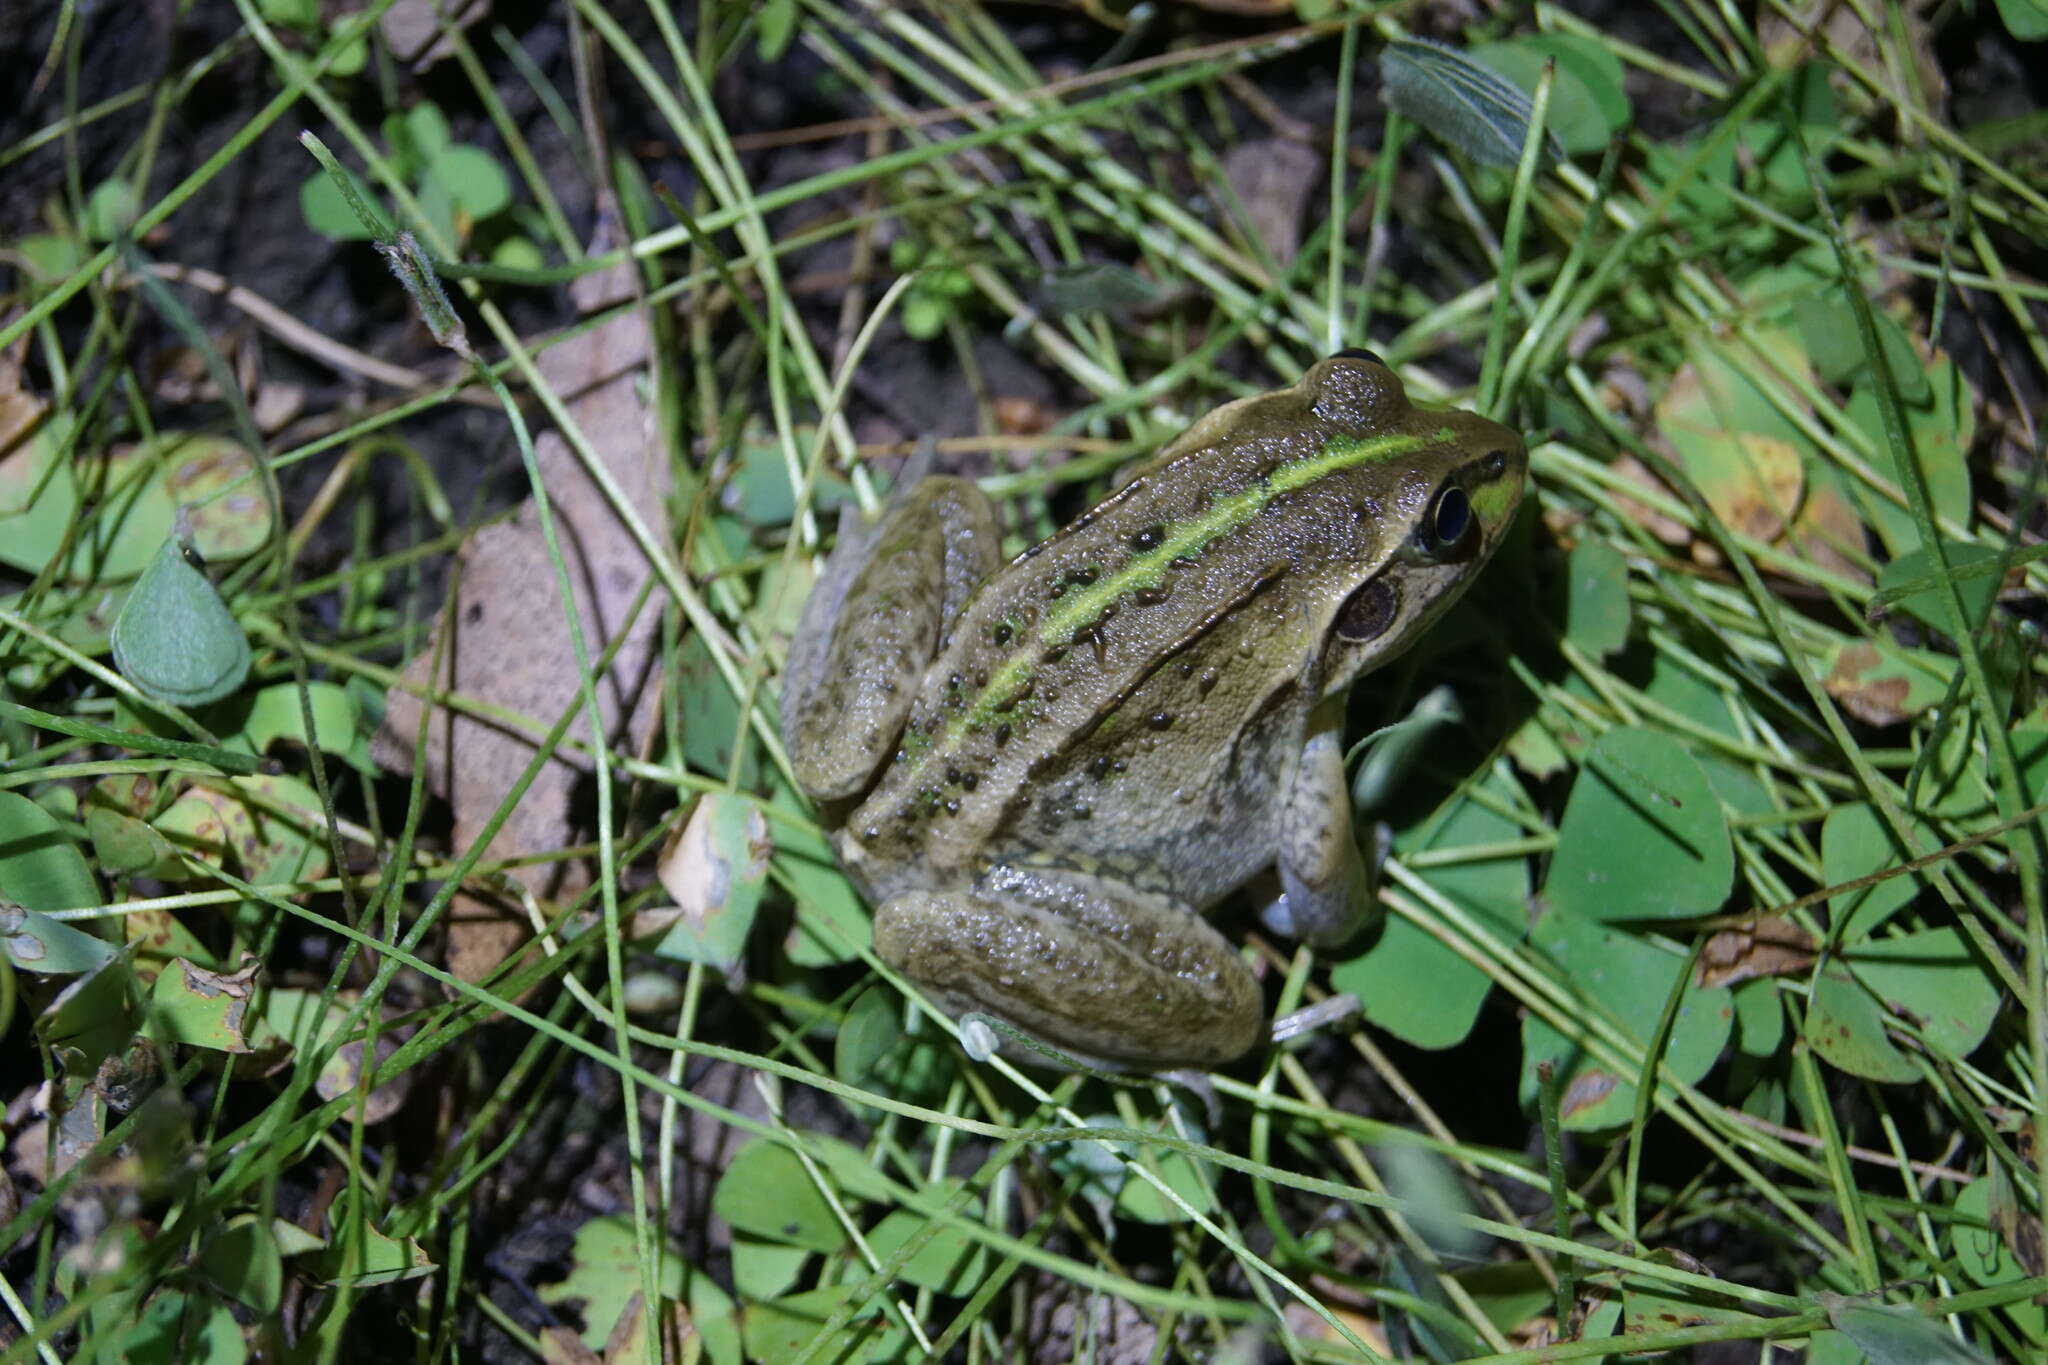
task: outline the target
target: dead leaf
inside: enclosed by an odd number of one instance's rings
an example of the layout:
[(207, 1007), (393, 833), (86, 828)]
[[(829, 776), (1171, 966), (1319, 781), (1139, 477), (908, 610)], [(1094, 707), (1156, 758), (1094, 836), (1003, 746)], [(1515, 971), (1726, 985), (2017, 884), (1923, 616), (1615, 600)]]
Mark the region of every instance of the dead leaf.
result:
[(1711, 936), (1702, 951), (1696, 978), (1700, 989), (1710, 989), (1768, 976), (1803, 975), (1813, 964), (1817, 944), (1809, 932), (1783, 917), (1763, 920), (1745, 927), (1722, 930)]
[(1292, 262), (1298, 252), (1304, 211), (1312, 194), (1328, 172), (1324, 156), (1311, 147), (1285, 138), (1269, 137), (1236, 143), (1224, 158), (1224, 174), (1249, 217), (1250, 229), (1282, 267)]
[[(471, 846), (535, 751), (535, 741), (581, 695), (576, 660), (538, 520), (530, 508), (513, 521), (483, 529), (460, 551), (461, 581), (453, 608), (436, 627), (449, 636), (443, 674), (431, 678), (432, 643), (405, 669), (406, 689), (393, 688), (374, 752), (393, 771), (408, 772), (422, 721), (421, 692), (439, 686), (530, 718), (530, 731), (436, 711), (428, 732), (427, 782), (451, 803), (456, 848)], [(659, 595), (628, 628), (625, 619), (651, 569), (564, 439), (549, 431), (537, 438), (536, 449), (593, 661), (621, 631), (627, 636), (597, 691), (613, 745), (637, 750), (657, 722)], [(541, 354), (540, 367), (657, 541), (666, 543), (667, 464), (637, 387), (650, 350), (645, 318), (630, 310)], [(505, 859), (571, 844), (571, 806), (589, 768), (585, 761), (558, 754), (541, 772), (490, 844), (487, 856)], [(529, 937), (527, 922), (518, 909), (466, 888), (450, 909), (448, 963), (464, 980), (480, 980)], [(552, 864), (511, 872), (538, 897), (572, 895), (589, 883), (587, 867)], [(631, 275), (625, 267), (584, 277), (571, 292), (587, 313), (631, 295)], [(612, 234), (606, 231), (591, 249), (606, 250)]]
[(444, 28), (460, 29), (472, 26), (489, 12), (489, 0), (398, 0), (380, 15), (378, 21), (380, 33), (393, 55), (414, 72), (422, 71), (453, 54), (456, 48), (444, 36)]

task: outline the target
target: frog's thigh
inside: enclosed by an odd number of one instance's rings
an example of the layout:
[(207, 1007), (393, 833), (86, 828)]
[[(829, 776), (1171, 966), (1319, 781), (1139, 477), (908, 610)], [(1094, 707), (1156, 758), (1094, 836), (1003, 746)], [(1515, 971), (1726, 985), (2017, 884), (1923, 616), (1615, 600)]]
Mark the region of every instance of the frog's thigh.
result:
[(1376, 870), (1361, 857), (1352, 829), (1350, 795), (1343, 767), (1340, 708), (1329, 701), (1317, 707), (1285, 798), (1277, 863), (1283, 894), (1261, 914), (1270, 930), (1319, 946), (1335, 946), (1365, 926), (1378, 912)]
[(922, 478), (870, 528), (842, 518), (841, 542), (814, 590), (791, 648), (783, 686), (781, 725), (798, 781), (814, 799), (839, 799), (859, 794), (895, 743), (918, 691), (923, 671), (939, 650), (942, 637), (975, 588), (999, 564), (999, 534), (991, 503), (966, 479)]
[(1082, 1060), (1114, 1068), (1216, 1067), (1245, 1053), (1263, 1033), (1264, 1009), (1257, 983), (1232, 946), (1203, 919), (1182, 907), (1084, 877), (1065, 891), (1031, 901), (991, 899), (970, 893), (910, 892), (888, 901), (875, 914), (874, 941), (879, 954), (956, 1014), (978, 1009)]

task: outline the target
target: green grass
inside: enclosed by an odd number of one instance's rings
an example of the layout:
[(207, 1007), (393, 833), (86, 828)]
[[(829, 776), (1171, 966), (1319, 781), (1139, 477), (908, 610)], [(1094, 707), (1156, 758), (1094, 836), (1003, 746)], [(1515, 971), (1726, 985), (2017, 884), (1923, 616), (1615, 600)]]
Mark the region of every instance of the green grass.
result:
[[(1818, 36), (1693, 0), (1665, 0), (1623, 34), (1546, 5), (1443, 40), (1534, 91), (1561, 157), (1457, 58), (1397, 42), (1435, 9), (1313, 3), (1262, 24), (1169, 5), (1127, 46), (1077, 14), (1025, 51), (1040, 10), (780, 3), (650, 12), (581, 0), (537, 21), (588, 45), (596, 75), (545, 67), (492, 19), (458, 30), (431, 96), (358, 17), (242, 0), (210, 51), (180, 44), (157, 80), (123, 91), (93, 84), (103, 19), (61, 6), (46, 95), (1, 135), (0, 166), (41, 188), (40, 226), (0, 245), (0, 432), (40, 424), (0, 465), (0, 1053), (10, 1058), (0, 1210), (0, 1360), (234, 1360), (281, 1341), (296, 1359), (571, 1359), (557, 1332), (600, 1352), (635, 1292), (661, 1309), (621, 1328), (608, 1359), (1016, 1359), (1137, 1348), (1149, 1359), (1565, 1360), (1725, 1341), (1808, 1361), (2040, 1358), (2048, 1007), (2043, 958), (2042, 439), (2048, 123), (2018, 78), (2048, 27), (2038, 0), (1939, 9), (1940, 41), (1895, 6), (1842, 7)], [(1360, 1009), (1195, 1091), (982, 1064), (867, 949), (866, 918), (790, 780), (774, 721), (779, 664), (840, 505), (872, 507), (944, 386), (973, 406), (936, 454), (1001, 498), (1010, 550), (1044, 536), (1196, 416), (1351, 344), (1382, 354), (1420, 399), (1480, 409), (1529, 433), (1533, 483), (1518, 530), (1456, 612), (1352, 699), (1354, 781), (1358, 820), (1392, 826), (1385, 933), (1337, 954), (1245, 934), (1281, 1012), (1351, 991)], [(607, 546), (646, 585), (568, 619), (648, 622), (542, 660), (549, 690), (429, 689), (437, 706), (529, 736), (511, 766), (428, 790), (439, 732), (396, 724), (435, 610), (467, 591), (444, 571), (467, 532), (507, 517), (449, 492), (518, 465), (551, 496), (521, 522), (551, 614), (591, 548), (576, 521), (608, 501)], [(300, 214), (301, 127), (360, 181), (365, 213), (413, 234), (346, 324), (193, 267), (236, 179), (274, 157), (291, 169), (243, 212), (291, 253), (349, 260)], [(575, 390), (608, 318), (647, 335), (623, 429)], [(612, 655), (643, 649), (668, 685), (631, 739), (597, 718)], [(598, 317), (558, 332), (525, 322), (576, 278), (623, 264), (633, 280)], [(752, 122), (757, 81), (860, 120), (797, 143)], [(1284, 146), (1312, 164), (1297, 241), (1259, 228)], [(475, 967), (469, 897), (512, 905), (532, 948)], [(199, 154), (182, 147), (224, 70), (257, 87)], [(310, 407), (244, 379), (331, 370), (365, 376)], [(525, 817), (574, 791), (578, 821), (537, 840)], [(653, 432), (652, 470), (621, 466), (620, 430)], [(564, 495), (564, 463), (611, 472), (597, 497)], [(440, 346), (387, 320), (410, 289)], [(171, 345), (191, 359), (196, 402), (163, 377)], [(618, 236), (582, 241), (600, 185)], [(1379, 97), (1390, 57), (1405, 118)]]

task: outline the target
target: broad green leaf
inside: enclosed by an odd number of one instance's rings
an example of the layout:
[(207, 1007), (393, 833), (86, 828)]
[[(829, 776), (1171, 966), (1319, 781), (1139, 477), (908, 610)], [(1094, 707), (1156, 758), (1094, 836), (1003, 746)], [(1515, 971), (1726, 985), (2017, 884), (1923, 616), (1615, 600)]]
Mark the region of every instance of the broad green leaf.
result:
[[(1590, 1008), (1594, 1003), (1609, 1020), (1647, 1047), (1673, 988), (1688, 964), (1683, 954), (1640, 937), (1576, 916), (1554, 911), (1544, 916), (1530, 933), (1530, 951), (1551, 966), (1553, 976), (1573, 987)], [(1538, 1063), (1547, 1060), (1556, 1064), (1563, 1099), (1560, 1108), (1563, 1127), (1579, 1130), (1602, 1130), (1628, 1123), (1635, 1107), (1637, 1071), (1621, 1074), (1590, 1056), (1535, 1014), (1524, 1018), (1521, 1098), (1526, 1108), (1535, 1108)], [(1698, 1082), (1719, 1057), (1732, 1029), (1734, 1006), (1727, 989), (1702, 990), (1688, 982), (1681, 999), (1663, 1060), (1681, 1082)]]
[(252, 1050), (245, 1033), (245, 1018), (254, 977), (260, 964), (251, 956), (242, 970), (224, 975), (179, 959), (158, 974), (151, 994), (146, 1026), (150, 1035), (160, 1040), (229, 1053), (246, 1053)]
[[(231, 743), (255, 753), (266, 753), (280, 740), (288, 740), (307, 748), (306, 713), (297, 683), (285, 682), (258, 689), (249, 700), (249, 709)], [(316, 681), (306, 684), (315, 737), (321, 750), (344, 757), (360, 771), (372, 772), (366, 737), (355, 697), (345, 688), (332, 683)]]
[[(1198, 1213), (1213, 1211), (1215, 1202), (1198, 1159), (1177, 1150), (1163, 1149), (1133, 1155), (1138, 1164), (1145, 1165), (1177, 1196)], [(1149, 1181), (1132, 1170), (1127, 1172), (1114, 1202), (1115, 1211), (1121, 1216), (1149, 1224), (1176, 1224), (1185, 1221), (1188, 1215)]]
[[(1380, 935), (1363, 954), (1339, 964), (1331, 973), (1334, 987), (1357, 996), (1366, 1019), (1418, 1048), (1447, 1048), (1464, 1040), (1474, 1025), (1493, 981), (1485, 972), (1404, 916), (1389, 916)], [(1519, 856), (1437, 864), (1426, 873), (1431, 889), (1461, 909), (1501, 943), (1518, 942), (1525, 930), (1530, 883), (1527, 859)], [(1404, 835), (1395, 848), (1402, 855), (1490, 844), (1519, 837), (1523, 831), (1510, 819), (1478, 801), (1466, 799), (1444, 820)]]
[(168, 433), (138, 451), (138, 457), (155, 459), (169, 500), (185, 512), (193, 549), (208, 563), (215, 564), (246, 558), (269, 542), (274, 528), (271, 506), (264, 490), (257, 462), (245, 446), (230, 438), (182, 433)]
[(1903, 1306), (1877, 1304), (1824, 1293), (1815, 1296), (1836, 1328), (1853, 1340), (1868, 1357), (1871, 1365), (1992, 1365), (1988, 1358), (1956, 1338), (1943, 1320)]
[(212, 1287), (263, 1315), (276, 1311), (281, 1298), (283, 1266), (280, 1251), (269, 1224), (253, 1215), (242, 1215), (209, 1240), (200, 1253), (199, 1266)]
[[(1558, 60), (1550, 98), (1548, 128), (1567, 153), (1574, 155), (1601, 151), (1619, 124), (1609, 122), (1608, 113), (1580, 73), (1578, 64)], [(1560, 54), (1529, 38), (1506, 42), (1484, 44), (1471, 48), (1468, 55), (1519, 89), (1532, 103), (1545, 65)], [(1611, 83), (1608, 90), (1619, 95), (1619, 83)]]
[(842, 1083), (863, 1086), (879, 1061), (900, 1044), (904, 1036), (900, 1018), (900, 1008), (892, 990), (877, 986), (863, 991), (852, 1003), (835, 1039), (834, 1074)]
[[(1923, 478), (1934, 516), (1940, 521), (1966, 526), (1972, 518), (1972, 488), (1967, 454), (1974, 439), (1975, 393), (1954, 360), (1938, 353), (1932, 363), (1922, 363), (1924, 399), (1907, 398), (1903, 408), (1913, 456)], [(1885, 433), (1879, 401), (1873, 386), (1867, 381), (1857, 387), (1846, 406), (1847, 417), (1863, 432), (1875, 452), (1874, 467), (1898, 486), (1903, 501), (1895, 502), (1870, 490), (1859, 481), (1851, 483), (1852, 494), (1865, 520), (1877, 530), (1894, 557), (1920, 547), (1921, 536), (1909, 510), (1910, 500), (1901, 482), (1903, 471)]]
[(417, 1279), (433, 1274), (439, 1268), (413, 1237), (392, 1238), (377, 1227), (373, 1218), (353, 1219), (346, 1193), (335, 1202), (332, 1220), (336, 1230), (329, 1245), (308, 1259), (308, 1270), (329, 1286), (349, 1285), (361, 1290)]
[(1769, 979), (1759, 979), (1742, 983), (1731, 990), (1737, 1018), (1737, 1042), (1741, 1052), (1758, 1057), (1772, 1057), (1778, 1054), (1786, 1029), (1785, 1011), (1776, 987)]
[(221, 699), (241, 686), (252, 661), (246, 637), (206, 575), (188, 561), (176, 538), (167, 539), (124, 606), (111, 634), (114, 659), (122, 674), (149, 696), (187, 707)]
[[(987, 1248), (956, 1224), (946, 1223), (905, 1264), (898, 1277), (905, 1282), (942, 1293), (960, 1295), (970, 1292), (989, 1273)], [(919, 1209), (895, 1208), (867, 1233), (867, 1240), (878, 1258), (887, 1259), (931, 1223), (931, 1215)], [(935, 1201), (950, 1195), (960, 1182), (946, 1179), (926, 1190)], [(980, 1217), (980, 1201), (970, 1200), (958, 1211), (960, 1216), (970, 1220)]]
[(84, 822), (93, 844), (95, 856), (103, 872), (115, 875), (143, 874), (158, 878), (179, 879), (185, 872), (174, 848), (153, 828), (142, 821), (103, 806), (91, 806), (85, 811)]
[[(633, 1220), (630, 1216), (610, 1215), (592, 1218), (577, 1229), (570, 1255), (570, 1268), (566, 1279), (538, 1286), (538, 1298), (552, 1306), (581, 1301), (582, 1341), (594, 1350), (602, 1350), (611, 1332), (631, 1300), (643, 1288)], [(683, 1292), (686, 1267), (676, 1249), (657, 1236), (656, 1289), (665, 1298), (675, 1298)]]
[(436, 103), (424, 99), (403, 114), (404, 135), (408, 144), (408, 155), (414, 158), (413, 173), (417, 174), (417, 167), (429, 165), (453, 143), (452, 132), (446, 116)]
[[(1877, 585), (1881, 594), (1904, 594), (1888, 597), (1890, 609), (1904, 613), (1946, 636), (1951, 629), (1949, 612), (1928, 549), (1916, 546), (1895, 558), (1880, 571)], [(1963, 607), (1966, 629), (1987, 619), (1989, 607), (2003, 584), (1995, 569), (2002, 556), (1996, 546), (1944, 540), (1943, 550)]]
[(173, 845), (208, 862), (237, 868), (250, 883), (265, 886), (325, 876), (330, 861), (321, 832), (318, 795), (304, 783), (292, 777), (258, 775), (232, 778), (220, 787), (191, 786), (153, 824)]
[(2003, 1001), (2003, 995), (1958, 929), (1947, 927), (1853, 945), (1842, 956), (1851, 971), (1894, 1011), (1915, 1024), (1928, 1048), (1949, 1062), (1960, 1062), (1983, 1042)]
[(1899, 645), (1882, 633), (1867, 640), (1841, 641), (1827, 657), (1823, 687), (1852, 715), (1867, 724), (1883, 726), (1909, 719), (1941, 701), (1957, 665), (1954, 657)]
[[(1823, 823), (1821, 845), (1823, 882), (1827, 885), (1841, 884), (1905, 864), (1911, 857), (1896, 848), (1877, 811), (1868, 804), (1858, 803), (1833, 807)], [(1830, 918), (1850, 917), (1848, 926), (1834, 936), (1839, 944), (1853, 944), (1868, 936), (1928, 885), (1922, 873), (1902, 874), (1854, 892), (1847, 892), (1829, 898)], [(1940, 846), (1932, 830), (1922, 822), (1916, 825), (1928, 852)]]
[[(1988, 1288), (2028, 1278), (2029, 1272), (1999, 1229), (2002, 1223), (2010, 1229), (2029, 1216), (2019, 1206), (2010, 1182), (1995, 1170), (1993, 1175), (1970, 1182), (1956, 1195), (1953, 1206), (1955, 1221), (1949, 1224), (1948, 1238), (1952, 1255), (1972, 1281)], [(2002, 1310), (2036, 1346), (2048, 1343), (2048, 1312), (2038, 1301), (2029, 1299), (2007, 1302)]]
[(880, 1305), (874, 1298), (854, 1307), (851, 1320), (821, 1341), (824, 1324), (844, 1305), (852, 1286), (832, 1285), (748, 1307), (742, 1325), (744, 1349), (749, 1361), (795, 1361), (808, 1353), (811, 1359), (834, 1362), (860, 1362), (888, 1356), (886, 1339), (895, 1333), (880, 1317)]
[(0, 790), (0, 901), (12, 902), (35, 912), (86, 908), (100, 903), (100, 891), (84, 858), (58, 821), (40, 806), (15, 792)]
[(1734, 866), (1725, 815), (1699, 766), (1677, 740), (1659, 731), (1620, 728), (1606, 733), (1589, 748), (1566, 805), (1543, 894), (1553, 914), (1605, 921), (1632, 921), (1698, 917), (1718, 909), (1731, 889)]
[(713, 1199), (713, 1211), (735, 1229), (773, 1241), (821, 1251), (835, 1251), (847, 1241), (845, 1229), (797, 1156), (786, 1148), (765, 1139), (756, 1139), (743, 1148), (720, 1178)]
[(502, 167), (487, 151), (469, 144), (457, 144), (443, 149), (429, 162), (426, 174), (432, 183), (444, 187), (455, 205), (465, 211), (473, 222), (491, 217), (507, 207), (511, 199), (511, 185)]
[(1866, 989), (1838, 966), (1827, 966), (1813, 977), (1806, 1015), (1805, 1037), (1818, 1055), (1842, 1071), (1874, 1081), (1902, 1084), (1920, 1080), (1921, 1070), (1889, 1040), (1882, 1010)]
[(78, 509), (77, 488), (71, 458), (60, 458), (72, 422), (66, 413), (54, 413), (45, 418), (40, 428), (0, 459), (0, 562), (33, 575), (40, 572), (62, 546)]
[(1998, 11), (2008, 31), (2015, 39), (2025, 42), (2033, 42), (2048, 39), (2048, 4), (2041, 0), (1996, 0)]
[(0, 904), (0, 954), (17, 969), (42, 975), (67, 975), (93, 972), (116, 957), (114, 946), (43, 914), (14, 905)]
[(241, 1329), (228, 1306), (207, 1297), (167, 1289), (154, 1295), (106, 1359), (117, 1359), (124, 1365), (243, 1365), (248, 1359), (248, 1349)]
[[(1506, 168), (1514, 167), (1519, 161), (1533, 111), (1528, 97), (1494, 70), (1450, 46), (1411, 37), (1390, 42), (1381, 55), (1381, 74), (1385, 97), (1390, 107), (1476, 162)], [(1556, 158), (1564, 154), (1554, 137), (1546, 137), (1546, 149)]]
[(1572, 549), (1567, 564), (1567, 599), (1564, 626), (1566, 639), (1593, 659), (1603, 658), (1621, 650), (1628, 641), (1631, 612), (1625, 558), (1605, 543), (1588, 540)]
[[(301, 185), (300, 196), (301, 215), (312, 229), (334, 240), (367, 240), (377, 235), (377, 230), (363, 224), (324, 168), (314, 173)], [(359, 197), (388, 224), (391, 216), (379, 197), (358, 174), (344, 168)]]
[(117, 176), (96, 186), (88, 197), (81, 226), (88, 237), (98, 242), (112, 242), (128, 231), (140, 213), (141, 205), (133, 185)]
[(731, 1245), (732, 1281), (735, 1292), (745, 1301), (756, 1302), (779, 1297), (795, 1286), (804, 1266), (816, 1253), (805, 1247), (763, 1240), (742, 1234), (734, 1234)]

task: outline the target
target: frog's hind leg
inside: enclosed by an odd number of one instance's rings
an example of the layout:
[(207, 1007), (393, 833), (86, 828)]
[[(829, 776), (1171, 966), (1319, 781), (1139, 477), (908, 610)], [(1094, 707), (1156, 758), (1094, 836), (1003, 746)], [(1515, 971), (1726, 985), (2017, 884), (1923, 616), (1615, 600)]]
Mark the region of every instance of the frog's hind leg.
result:
[(921, 478), (891, 497), (879, 520), (868, 526), (855, 514), (842, 514), (839, 543), (813, 591), (789, 651), (779, 712), (782, 731), (799, 784), (816, 800), (837, 800), (860, 795), (892, 748), (913, 704), (924, 670), (939, 651), (944, 634), (974, 590), (999, 564), (999, 533), (993, 507), (973, 483), (954, 477)]
[(991, 871), (969, 892), (904, 892), (883, 904), (874, 918), (874, 943), (879, 954), (955, 1014), (981, 1010), (1083, 1062), (1114, 1070), (1221, 1066), (1248, 1051), (1263, 1033), (1264, 1009), (1257, 983), (1230, 943), (1188, 907), (1093, 876), (1034, 870)]

